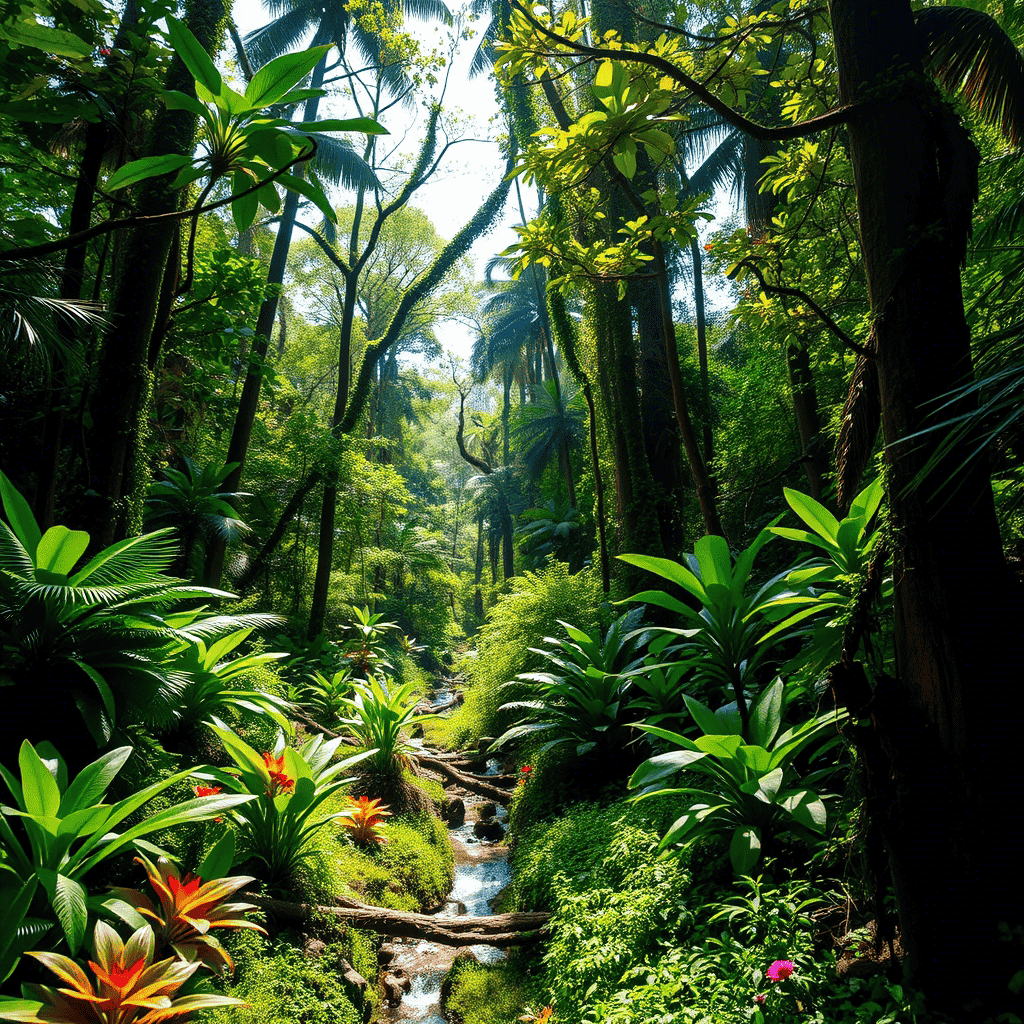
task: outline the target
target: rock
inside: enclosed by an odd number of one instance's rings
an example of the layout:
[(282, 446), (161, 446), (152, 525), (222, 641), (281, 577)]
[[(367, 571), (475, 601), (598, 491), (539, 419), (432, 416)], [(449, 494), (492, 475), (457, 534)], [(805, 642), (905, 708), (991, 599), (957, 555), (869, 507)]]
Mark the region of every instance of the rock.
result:
[(394, 960), (396, 953), (394, 945), (390, 943), (383, 943), (378, 951), (378, 964), (383, 967), (388, 965)]
[(493, 802), (489, 801), (482, 804), (478, 807), (478, 817), (480, 821), (485, 821), (495, 818), (497, 811), (497, 805)]
[(318, 958), (326, 948), (326, 944), (322, 940), (315, 938), (309, 938), (304, 945), (304, 952), (306, 956), (313, 958)]
[(441, 817), (449, 826), (454, 827), (460, 826), (464, 823), (466, 811), (464, 801), (458, 796), (444, 799), (441, 810)]
[(404, 992), (401, 983), (399, 979), (389, 974), (384, 977), (383, 984), (384, 995), (388, 1005), (394, 1007), (400, 1005)]
[(410, 734), (411, 738), (416, 739), (423, 738), (424, 734), (423, 729), (421, 725), (417, 725), (411, 730)]
[(481, 737), (476, 744), (476, 749), (479, 754), (484, 755), (495, 741), (495, 737)]
[(478, 821), (474, 823), (473, 828), (474, 835), (481, 839), (491, 841), (498, 841), (502, 839), (505, 833), (504, 828), (500, 823), (494, 820), (488, 821)]
[[(343, 958), (339, 958), (338, 963), (338, 971), (342, 976), (345, 984), (356, 991), (360, 999), (364, 996), (369, 986), (368, 981), (354, 969), (350, 963)], [(358, 999), (353, 1001), (358, 1003)]]
[(468, 961), (475, 964), (480, 962), (471, 949), (462, 949), (457, 954), (452, 968), (442, 982), (440, 989), (439, 1005), (442, 1015), (449, 1020), (453, 1019), (448, 1010), (447, 1004), (450, 997), (452, 985), (452, 975), (455, 965), (458, 961)]

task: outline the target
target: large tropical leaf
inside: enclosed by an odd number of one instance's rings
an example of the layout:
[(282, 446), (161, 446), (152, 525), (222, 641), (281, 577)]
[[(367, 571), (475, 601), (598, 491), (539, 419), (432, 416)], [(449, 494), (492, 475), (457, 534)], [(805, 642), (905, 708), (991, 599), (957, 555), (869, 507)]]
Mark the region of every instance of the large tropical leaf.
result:
[(928, 69), (944, 87), (961, 95), (984, 120), (998, 127), (1014, 146), (1024, 145), (1024, 60), (1005, 31), (990, 14), (962, 7), (928, 7), (916, 13), (916, 24), (920, 31)]

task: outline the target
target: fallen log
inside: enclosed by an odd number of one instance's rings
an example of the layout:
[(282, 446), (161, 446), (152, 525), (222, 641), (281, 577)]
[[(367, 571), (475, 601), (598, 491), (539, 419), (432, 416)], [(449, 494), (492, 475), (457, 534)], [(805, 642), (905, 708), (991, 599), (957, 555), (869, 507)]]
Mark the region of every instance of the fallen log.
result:
[(253, 896), (251, 901), (282, 922), (303, 924), (316, 917), (330, 916), (357, 927), (369, 929), (388, 936), (423, 939), (453, 946), (484, 944), (499, 946), (523, 945), (542, 940), (549, 935), (548, 922), (551, 914), (540, 912), (513, 913), (475, 917), (443, 918), (423, 914), (403, 912), (365, 905), (347, 906), (325, 906), (302, 903), (292, 903), (270, 898)]
[(446, 762), (427, 754), (417, 754), (416, 759), (420, 766), (427, 770), (440, 775), (469, 791), (476, 793), (503, 805), (507, 805), (511, 799), (511, 794), (508, 790), (503, 789), (484, 779), (494, 777), (484, 777), (467, 774), (459, 771)]

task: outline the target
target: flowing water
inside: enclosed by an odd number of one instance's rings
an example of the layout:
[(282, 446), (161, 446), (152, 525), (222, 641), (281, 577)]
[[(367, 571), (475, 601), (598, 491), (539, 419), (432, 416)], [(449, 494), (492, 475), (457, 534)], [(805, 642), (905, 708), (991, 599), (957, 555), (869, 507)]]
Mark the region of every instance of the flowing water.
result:
[[(477, 819), (476, 808), (486, 802), (485, 798), (462, 793), (466, 808), (466, 823), (449, 831), (455, 854), (455, 871), (453, 887), (446, 903), (434, 916), (441, 918), (466, 915), (485, 916), (494, 912), (491, 903), (512, 879), (505, 845), (478, 840), (473, 833), (473, 822)], [(401, 968), (412, 981), (412, 987), (397, 1007), (386, 1009), (381, 1015), (381, 1020), (445, 1024), (440, 1011), (440, 993), (442, 981), (461, 950), (468, 948), (479, 962), (493, 963), (507, 958), (507, 951), (487, 945), (452, 947), (423, 940), (397, 938), (391, 941), (397, 954), (389, 969)], [(439, 704), (449, 700), (451, 693), (438, 690), (433, 693), (433, 704)], [(494, 759), (487, 761), (487, 774), (498, 774), (500, 764)], [(508, 813), (499, 806), (496, 818), (504, 824)]]

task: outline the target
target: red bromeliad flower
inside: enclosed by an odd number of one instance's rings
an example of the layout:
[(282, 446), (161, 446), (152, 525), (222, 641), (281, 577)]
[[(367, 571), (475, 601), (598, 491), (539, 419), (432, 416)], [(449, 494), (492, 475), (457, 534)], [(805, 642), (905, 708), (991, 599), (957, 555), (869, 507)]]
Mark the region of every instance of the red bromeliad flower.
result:
[(216, 795), (222, 791), (222, 787), (218, 786), (209, 786), (197, 785), (193, 787), (196, 798), (197, 797), (204, 797)]
[(528, 777), (533, 770), (532, 766), (526, 765), (519, 770), (524, 777)]
[(789, 978), (793, 973), (795, 969), (795, 965), (792, 961), (786, 960), (777, 960), (771, 964), (766, 973), (767, 978), (773, 982), (785, 980)]
[(270, 778), (271, 786), (267, 794), (271, 799), (283, 792), (292, 792), (296, 781), (287, 775), (284, 769), (284, 754), (276, 758), (268, 752), (264, 752), (262, 756)]

